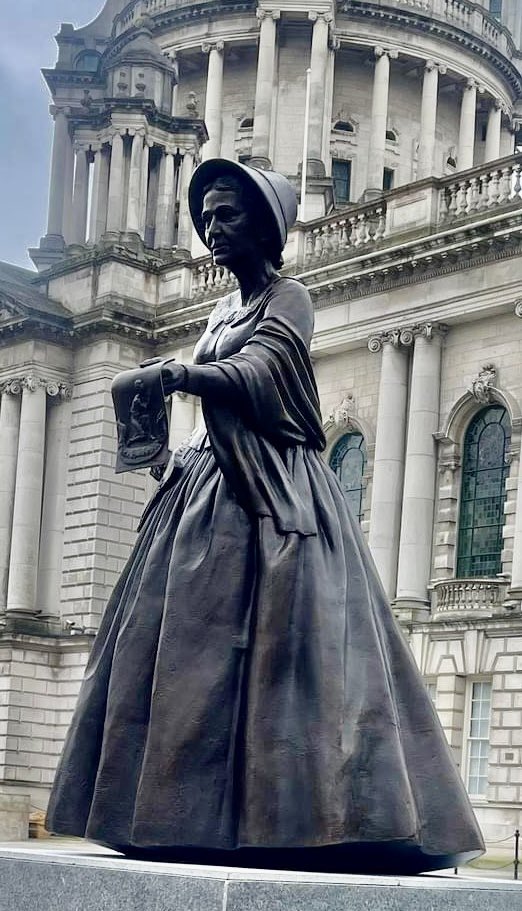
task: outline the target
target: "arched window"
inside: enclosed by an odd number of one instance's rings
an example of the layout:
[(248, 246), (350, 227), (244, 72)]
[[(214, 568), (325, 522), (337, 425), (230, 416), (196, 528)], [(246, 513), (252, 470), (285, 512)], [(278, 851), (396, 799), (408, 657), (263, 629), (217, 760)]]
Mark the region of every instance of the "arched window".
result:
[(253, 127), (253, 118), (251, 117), (247, 117), (243, 119), (242, 120), (239, 125), (239, 129), (245, 130), (248, 129), (252, 129)]
[(100, 55), (94, 51), (83, 51), (77, 56), (75, 63), (75, 69), (88, 72), (97, 72), (100, 60)]
[(333, 129), (338, 131), (352, 133), (354, 132), (354, 128), (352, 124), (348, 121), (339, 120), (334, 123)]
[(397, 138), (397, 133), (392, 129), (387, 129), (386, 132), (386, 140), (396, 142), (398, 137)]
[(502, 405), (492, 405), (483, 409), (473, 418), (466, 432), (463, 449), (461, 494), (457, 562), (457, 577), (494, 576), (501, 571), (502, 532), (504, 521), (505, 483), (510, 468), (506, 459), (511, 437), (511, 431), (508, 413)]
[(363, 435), (358, 432), (351, 432), (342, 436), (335, 445), (329, 460), (331, 467), (338, 477), (346, 499), (354, 513), (360, 521), (363, 517), (362, 502), (364, 489), (363, 484), (363, 477), (367, 460), (366, 446)]

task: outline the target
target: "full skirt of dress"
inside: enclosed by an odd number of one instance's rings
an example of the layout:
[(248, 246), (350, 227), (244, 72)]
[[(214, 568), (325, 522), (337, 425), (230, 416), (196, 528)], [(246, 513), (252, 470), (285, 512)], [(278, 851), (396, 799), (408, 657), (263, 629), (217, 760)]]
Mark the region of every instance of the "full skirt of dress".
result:
[(131, 556), (106, 609), (90, 658), (52, 793), (47, 826), (54, 832), (85, 837), (129, 851), (194, 850), (236, 863), (241, 851), (252, 862), (252, 849), (286, 853), (288, 867), (295, 849), (310, 851), (310, 866), (319, 868), (314, 850), (332, 848), (337, 869), (362, 868), (357, 846), (366, 858), (395, 852), (395, 861), (370, 862), (369, 869), (399, 872), (396, 858), (403, 849), (414, 851), (413, 870), (447, 865), (440, 859), (481, 853), (482, 839), (434, 709), (402, 633), (394, 619), (357, 521), (350, 513), (335, 476), (315, 451), (298, 445), (286, 453), (288, 473), (313, 509), (318, 534), (280, 533), (269, 516), (250, 518), (238, 503), (216, 463), (212, 449), (187, 450), (182, 467), (177, 467), (147, 512)]

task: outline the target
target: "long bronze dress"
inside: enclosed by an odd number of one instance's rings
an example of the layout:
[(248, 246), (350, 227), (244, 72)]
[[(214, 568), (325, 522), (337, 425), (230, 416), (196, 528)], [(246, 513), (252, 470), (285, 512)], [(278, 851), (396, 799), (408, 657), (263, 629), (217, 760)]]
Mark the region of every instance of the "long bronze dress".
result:
[(324, 443), (317, 393), (309, 355), (313, 324), (312, 304), (302, 284), (278, 277), (253, 307), (241, 308), (238, 291), (220, 301), (196, 350), (196, 365), (187, 369), (187, 389), (201, 396), (208, 436), (199, 434), (173, 458), (162, 484), (145, 510), (136, 545), (106, 609), (91, 656), (51, 796), (47, 826), (55, 833), (79, 835), (135, 853), (149, 849), (177, 858), (300, 868), (408, 872), (439, 867), (482, 851), (482, 840), (466, 794), (411, 653), (393, 617), (356, 519), (350, 514), (336, 477), (320, 456)]

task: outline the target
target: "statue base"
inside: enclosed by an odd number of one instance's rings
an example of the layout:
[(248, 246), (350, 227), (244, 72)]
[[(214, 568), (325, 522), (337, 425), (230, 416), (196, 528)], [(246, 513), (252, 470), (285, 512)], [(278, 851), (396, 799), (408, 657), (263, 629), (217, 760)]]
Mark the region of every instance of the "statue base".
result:
[(54, 911), (57, 907), (75, 911), (140, 911), (151, 907), (158, 911), (258, 911), (272, 908), (281, 911), (340, 911), (346, 909), (355, 911), (415, 911), (423, 907), (435, 911), (457, 911), (463, 907), (479, 911), (519, 911), (522, 897), (522, 886), (516, 882), (483, 880), (451, 875), (428, 875), (416, 877), (347, 875), (335, 875), (238, 869), (218, 867), (198, 867), (130, 860), (86, 842), (52, 839), (34, 849), (29, 843), (24, 847), (0, 846), (0, 911)]

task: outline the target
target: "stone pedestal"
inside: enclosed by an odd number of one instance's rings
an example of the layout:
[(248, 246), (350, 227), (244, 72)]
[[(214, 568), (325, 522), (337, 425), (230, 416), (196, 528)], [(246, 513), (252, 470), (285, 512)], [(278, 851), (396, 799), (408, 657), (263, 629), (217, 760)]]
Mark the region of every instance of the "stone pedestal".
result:
[[(0, 792), (0, 842), (5, 842), (20, 841), (26, 839), (28, 835), (30, 804), (29, 795), (8, 794)], [(0, 888), (0, 910), (2, 907), (2, 891)], [(0, 882), (4, 879), (0, 873)], [(0, 859), (0, 868), (3, 863)]]
[(0, 852), (0, 911), (53, 911), (57, 908), (66, 908), (71, 911), (141, 911), (145, 908), (161, 911), (312, 911), (416, 911), (421, 908), (431, 911), (460, 911), (466, 907), (477, 911), (518, 911), (522, 901), (522, 884), (512, 882), (467, 879), (461, 876), (448, 876), (385, 877), (334, 875), (237, 869), (131, 861), (86, 844), (83, 852), (43, 848), (10, 849), (6, 845)]

